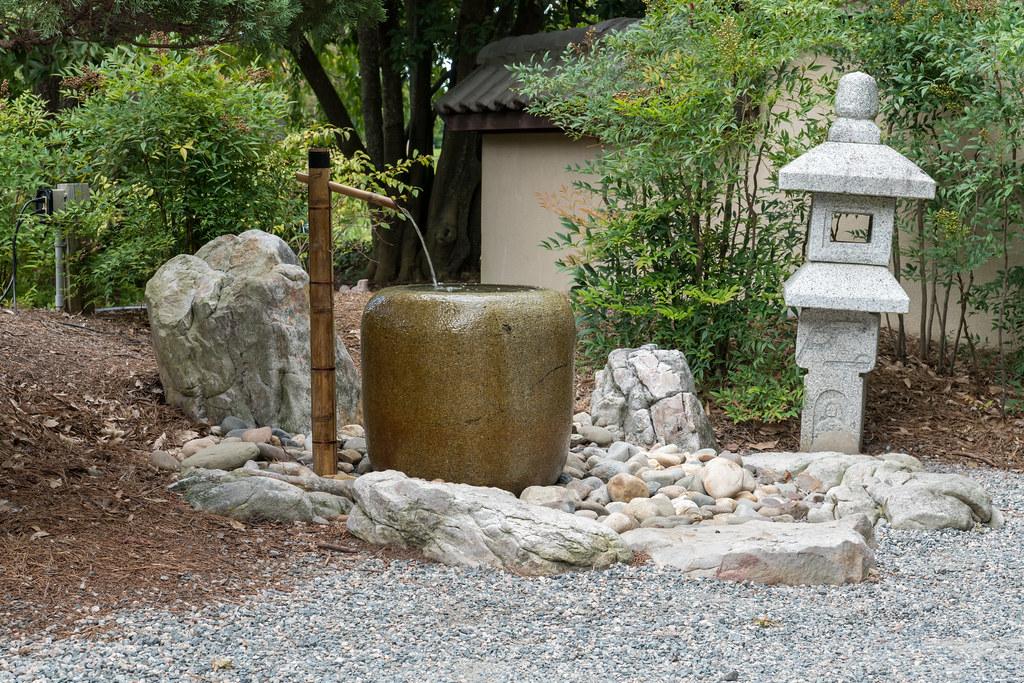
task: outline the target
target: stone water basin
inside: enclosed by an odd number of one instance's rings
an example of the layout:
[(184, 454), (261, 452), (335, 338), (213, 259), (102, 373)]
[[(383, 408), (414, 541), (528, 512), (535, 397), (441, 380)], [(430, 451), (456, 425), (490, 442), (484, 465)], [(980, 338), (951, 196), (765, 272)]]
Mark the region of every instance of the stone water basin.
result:
[(562, 471), (569, 445), (572, 421), (575, 323), (567, 298), (559, 292), (529, 287), (504, 285), (415, 285), (383, 289), (367, 303), (362, 322), (362, 371), (364, 419), (369, 455), (375, 470), (395, 469), (414, 477), (503, 488), (517, 494), (527, 486), (554, 484)]

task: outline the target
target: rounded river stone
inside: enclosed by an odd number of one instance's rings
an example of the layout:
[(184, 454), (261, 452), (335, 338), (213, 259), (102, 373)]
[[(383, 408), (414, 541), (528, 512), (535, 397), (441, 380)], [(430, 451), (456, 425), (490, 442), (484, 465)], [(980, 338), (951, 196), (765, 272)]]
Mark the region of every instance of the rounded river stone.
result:
[(497, 285), (433, 286), (418, 285), (383, 289), (367, 303), (362, 322), (362, 370), (364, 417), (370, 459), (377, 470), (394, 469), (415, 477), (503, 488), (518, 494), (528, 486), (553, 484), (561, 474), (569, 446), (573, 406), (573, 363), (576, 325), (566, 297), (558, 292), (528, 287)]

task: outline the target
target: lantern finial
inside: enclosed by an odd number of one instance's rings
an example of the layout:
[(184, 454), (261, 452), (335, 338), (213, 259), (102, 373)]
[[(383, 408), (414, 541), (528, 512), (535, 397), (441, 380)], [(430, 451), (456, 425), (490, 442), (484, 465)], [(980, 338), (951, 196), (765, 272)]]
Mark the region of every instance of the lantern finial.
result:
[(861, 72), (853, 72), (843, 76), (839, 82), (835, 99), (835, 111), (839, 117), (831, 127), (828, 137), (829, 141), (870, 144), (878, 144), (880, 140), (880, 131), (873, 121), (878, 112), (878, 94), (875, 79), (869, 75)]

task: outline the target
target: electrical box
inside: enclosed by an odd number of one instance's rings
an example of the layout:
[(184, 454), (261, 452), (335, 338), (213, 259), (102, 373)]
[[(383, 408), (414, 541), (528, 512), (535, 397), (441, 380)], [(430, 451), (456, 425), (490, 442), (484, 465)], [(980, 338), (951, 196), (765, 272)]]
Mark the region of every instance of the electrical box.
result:
[(86, 183), (60, 183), (52, 191), (52, 196), (49, 213), (55, 213), (65, 209), (67, 205), (85, 201), (91, 196), (90, 186)]

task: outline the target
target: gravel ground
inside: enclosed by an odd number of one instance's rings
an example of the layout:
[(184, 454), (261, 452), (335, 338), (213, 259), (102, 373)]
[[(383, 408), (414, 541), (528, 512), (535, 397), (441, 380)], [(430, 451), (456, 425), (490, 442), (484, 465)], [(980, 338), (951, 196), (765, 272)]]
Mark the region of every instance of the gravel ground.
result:
[(770, 587), (703, 580), (680, 581), (673, 572), (648, 565), (545, 579), (519, 577), (490, 570), (466, 570), (413, 561), (337, 560), (325, 568), (322, 558), (298, 558), (294, 593), (268, 592), (239, 604), (211, 605), (191, 615), (150, 610), (118, 613), (104, 623), (83, 623), (85, 633), (62, 639), (40, 636), (0, 640), (0, 681), (343, 681), (432, 682), (705, 681), (930, 681), (1018, 682), (1024, 678), (1024, 474), (972, 469), (967, 474), (982, 481), (1006, 516), (1005, 528), (962, 533), (879, 530), (879, 581), (844, 587)]

